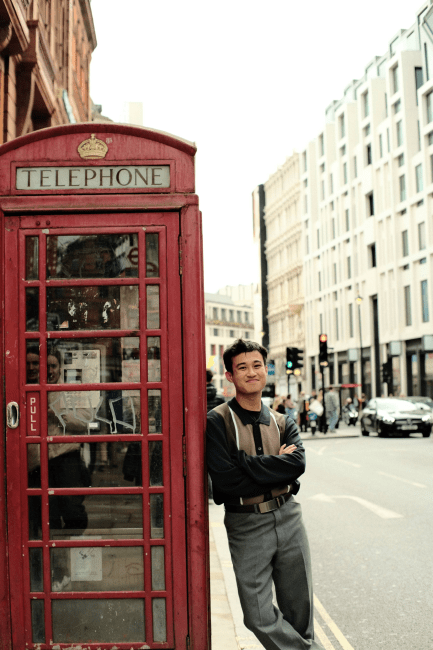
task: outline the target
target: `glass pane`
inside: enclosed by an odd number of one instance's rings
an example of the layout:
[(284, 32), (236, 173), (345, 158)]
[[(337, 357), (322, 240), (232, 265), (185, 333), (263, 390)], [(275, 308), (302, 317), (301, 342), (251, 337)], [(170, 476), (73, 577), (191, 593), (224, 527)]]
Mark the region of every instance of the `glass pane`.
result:
[(38, 261), (38, 236), (29, 236), (25, 238), (26, 242), (25, 279), (28, 280), (36, 280), (39, 278)]
[(160, 342), (160, 337), (148, 337), (147, 341), (148, 347), (148, 382), (156, 382), (161, 381)]
[(163, 474), (162, 451), (162, 441), (150, 441), (149, 444), (149, 486), (163, 486)]
[(26, 384), (39, 384), (39, 370), (40, 366), (39, 355), (39, 341), (29, 340), (26, 343)]
[(165, 551), (164, 546), (151, 546), (151, 556), (152, 578), (152, 591), (160, 591), (165, 590), (165, 570), (164, 553)]
[(92, 487), (126, 487), (130, 485), (129, 481), (134, 481), (136, 485), (141, 486), (141, 443), (104, 442), (78, 443), (59, 443), (48, 444), (49, 468), (49, 476), (48, 480), (50, 488)]
[(42, 540), (42, 528), (41, 505), (41, 496), (36, 495), (28, 497), (29, 521), (29, 540)]
[(162, 433), (161, 406), (161, 390), (148, 390), (148, 433)]
[(30, 548), (29, 551), (30, 577), (30, 592), (43, 592), (43, 565), (42, 548)]
[(144, 578), (143, 549), (139, 547), (113, 547), (109, 548), (97, 547), (81, 547), (79, 548), (61, 548), (51, 549), (51, 561), (52, 591), (57, 592), (120, 591), (144, 591)]
[(160, 313), (159, 290), (159, 285), (148, 285), (146, 289), (147, 299), (147, 329), (160, 329)]
[(141, 430), (140, 390), (114, 391), (60, 391), (48, 393), (48, 436), (95, 433), (108, 434), (139, 434)]
[(164, 517), (163, 502), (163, 494), (151, 494), (149, 498), (150, 500), (151, 533), (151, 539), (162, 539), (164, 536), (164, 522), (163, 515)]
[(59, 599), (52, 601), (53, 639), (54, 643), (91, 643), (96, 641), (100, 643), (145, 642), (145, 636), (144, 599), (95, 599), (75, 600)]
[(91, 495), (80, 496), (80, 501), (76, 502), (79, 512), (84, 513), (86, 527), (75, 527), (76, 522), (73, 517), (68, 516), (74, 503), (65, 505), (65, 501), (60, 501), (60, 496), (49, 495), (50, 521), (50, 539), (57, 539), (62, 540), (73, 539), (77, 536), (84, 536), (89, 539), (143, 539), (143, 531), (142, 495)]
[(44, 618), (45, 614), (44, 609), (44, 600), (31, 600), (31, 611), (32, 633), (32, 643), (45, 643), (45, 622)]
[(152, 601), (153, 627), (153, 638), (154, 642), (159, 642), (161, 643), (166, 642), (167, 638), (166, 629), (166, 602), (164, 598), (153, 598)]
[(61, 287), (47, 287), (47, 330), (89, 330), (112, 329), (139, 329), (138, 290), (138, 286), (76, 286), (70, 285)]
[(27, 447), (27, 459), (28, 481), (28, 488), (41, 488), (40, 463), (40, 444), (28, 444)]
[(159, 248), (158, 233), (146, 233), (146, 277), (159, 277)]
[[(140, 337), (117, 337), (115, 338), (60, 339), (52, 339), (47, 342), (47, 351), (48, 383), (62, 383), (73, 384), (119, 382), (140, 382)], [(91, 395), (99, 394), (98, 390)]]
[(39, 287), (26, 287), (26, 331), (33, 332), (39, 330)]
[(47, 236), (47, 278), (103, 278), (138, 277), (138, 234), (131, 234), (77, 235)]

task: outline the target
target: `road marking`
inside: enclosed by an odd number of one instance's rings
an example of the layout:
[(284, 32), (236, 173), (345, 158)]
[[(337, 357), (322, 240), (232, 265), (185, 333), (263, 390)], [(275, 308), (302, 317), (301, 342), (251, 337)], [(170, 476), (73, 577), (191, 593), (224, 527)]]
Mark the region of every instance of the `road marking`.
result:
[[(320, 614), (324, 621), (332, 632), (340, 644), (343, 650), (354, 650), (353, 646), (349, 642), (338, 627), (331, 617), (327, 612), (315, 594), (314, 596), (314, 604), (316, 609)], [(325, 645), (325, 650), (332, 650), (333, 648), (332, 643), (328, 649)]]
[(314, 619), (314, 630), (319, 640), (323, 646), (324, 650), (335, 650), (334, 646), (326, 635), (323, 629), (318, 622), (317, 619)]
[(346, 495), (334, 495), (332, 496), (324, 494), (318, 494), (310, 498), (310, 499), (324, 502), (328, 502), (332, 503), (334, 499), (349, 499), (354, 501), (358, 503), (366, 508), (378, 516), (384, 519), (389, 519), (400, 518), (404, 516), (400, 514), (373, 503), (359, 497)]
[(427, 488), (427, 486), (426, 485), (415, 482), (405, 479), (401, 477), (390, 474), (381, 471), (377, 472), (381, 475), (398, 480), (411, 485), (414, 486), (422, 488)]
[(334, 459), (340, 462), (345, 463), (354, 467), (359, 468), (361, 467), (361, 465), (347, 460), (335, 457), (333, 457)]
[(327, 448), (326, 444), (325, 446), (324, 446), (319, 450), (318, 455), (323, 455), (324, 452)]

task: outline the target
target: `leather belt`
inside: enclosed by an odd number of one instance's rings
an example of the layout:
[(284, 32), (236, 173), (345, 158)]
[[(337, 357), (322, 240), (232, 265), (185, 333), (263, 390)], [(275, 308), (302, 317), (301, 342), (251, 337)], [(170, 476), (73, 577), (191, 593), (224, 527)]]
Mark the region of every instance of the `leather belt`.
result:
[(257, 514), (264, 514), (276, 510), (283, 506), (292, 495), (293, 493), (289, 491), (270, 500), (255, 504), (247, 505), (239, 505), (225, 504), (225, 509), (227, 512), (240, 513), (248, 513), (253, 512)]

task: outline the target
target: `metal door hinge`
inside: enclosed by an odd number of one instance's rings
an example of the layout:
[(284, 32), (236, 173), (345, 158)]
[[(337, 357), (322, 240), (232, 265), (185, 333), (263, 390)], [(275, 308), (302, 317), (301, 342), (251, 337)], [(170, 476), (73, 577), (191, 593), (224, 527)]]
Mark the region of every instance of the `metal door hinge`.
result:
[(186, 649), (189, 650), (190, 650), (191, 647), (190, 638), (188, 634), (186, 637)]
[(178, 238), (179, 259), (179, 275), (182, 275), (183, 271), (182, 262), (183, 262), (182, 257), (182, 238), (180, 235)]
[(183, 463), (183, 476), (186, 476), (187, 472), (187, 466), (186, 447), (186, 442), (184, 437), (182, 443)]

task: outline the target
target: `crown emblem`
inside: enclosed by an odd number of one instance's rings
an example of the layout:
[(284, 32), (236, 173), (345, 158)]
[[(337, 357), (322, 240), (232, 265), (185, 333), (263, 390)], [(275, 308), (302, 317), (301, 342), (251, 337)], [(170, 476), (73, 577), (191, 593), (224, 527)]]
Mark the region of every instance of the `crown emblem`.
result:
[(97, 139), (93, 133), (90, 138), (85, 140), (80, 143), (77, 149), (79, 154), (81, 158), (86, 159), (101, 159), (105, 157), (108, 151), (108, 147), (106, 143), (101, 140)]

